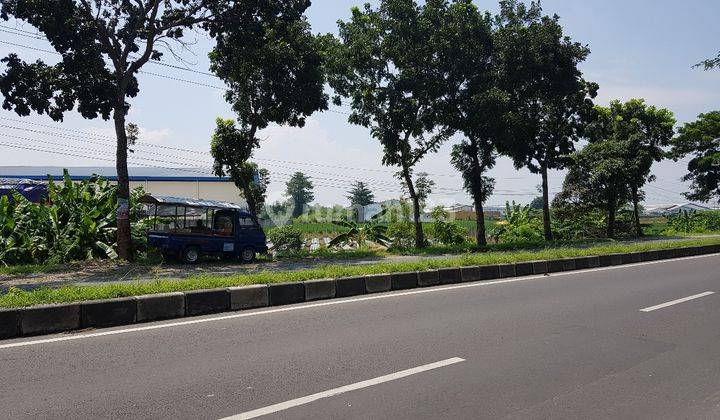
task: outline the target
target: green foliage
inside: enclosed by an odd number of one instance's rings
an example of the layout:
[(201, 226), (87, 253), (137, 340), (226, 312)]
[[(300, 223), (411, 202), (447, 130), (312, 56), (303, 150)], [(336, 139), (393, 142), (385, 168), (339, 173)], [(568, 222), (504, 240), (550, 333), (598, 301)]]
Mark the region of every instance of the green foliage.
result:
[(374, 195), (365, 183), (360, 181), (358, 181), (353, 183), (347, 197), (351, 205), (356, 206), (365, 206), (373, 203), (375, 199)]
[(401, 250), (412, 248), (416, 243), (416, 231), (412, 222), (410, 222), (411, 216), (411, 209), (406, 201), (401, 201), (400, 206), (384, 208), (382, 215), (387, 217), (389, 224), (387, 234), (391, 239), (390, 248)]
[(286, 195), (292, 202), (293, 206), (292, 217), (297, 217), (303, 214), (306, 205), (314, 200), (313, 184), (309, 177), (303, 173), (298, 171), (293, 174), (286, 184)]
[(542, 210), (543, 208), (543, 202), (544, 200), (542, 196), (537, 196), (539, 197), (536, 197), (531, 201), (530, 206), (533, 209), (538, 210)]
[(432, 216), (434, 220), (432, 228), (432, 232), (434, 239), (445, 245), (462, 245), (467, 241), (466, 232), (459, 224), (447, 220), (449, 214), (441, 207), (437, 207), (432, 211)]
[(303, 248), (304, 240), (303, 233), (291, 225), (288, 225), (280, 227), (274, 228), (267, 233), (267, 240), (272, 243), (275, 250), (279, 252), (289, 252), (298, 251)]
[(573, 163), (564, 181), (562, 190), (555, 198), (553, 206), (566, 209), (566, 212), (588, 212), (599, 208), (605, 213), (607, 224), (606, 235), (611, 238), (615, 236), (616, 221), (618, 213), (630, 200), (631, 192), (628, 183), (629, 178), (626, 149), (625, 142), (613, 138), (590, 143), (581, 150), (573, 155)]
[[(325, 79), (320, 39), (312, 35), (310, 26), (303, 14), (311, 2), (307, 1), (270, 0), (261, 2), (237, 1), (237, 13), (217, 16), (219, 26), (215, 36), (217, 42), (210, 54), (211, 70), (229, 86), (225, 98), (237, 115), (242, 131), (255, 140), (256, 131), (266, 128), (270, 123), (303, 127), (307, 117), (316, 111), (327, 109), (328, 96), (324, 91)], [(248, 33), (249, 28), (255, 32)]]
[(523, 206), (514, 202), (506, 202), (506, 209), (503, 221), (497, 223), (490, 236), (497, 241), (504, 242), (540, 241), (543, 240), (543, 226), (535, 211), (528, 205)]
[(216, 128), (211, 141), (211, 154), (214, 159), (213, 171), (218, 176), (229, 176), (232, 181), (241, 192), (247, 203), (251, 213), (258, 214), (264, 205), (267, 188), (270, 182), (269, 171), (263, 168), (259, 168), (257, 164), (249, 161), (252, 155), (254, 148), (258, 146), (258, 141), (249, 130), (237, 128), (234, 121), (217, 118), (216, 123)]
[(691, 157), (687, 165), (688, 172), (682, 180), (691, 182), (690, 191), (684, 195), (691, 200), (704, 201), (716, 200), (720, 204), (720, 110), (699, 115), (696, 121), (688, 123), (679, 129), (679, 134), (672, 142), (672, 157), (676, 160), (687, 156)]
[[(102, 178), (96, 177), (77, 183), (71, 182), (69, 174), (65, 170), (63, 182), (57, 184), (51, 180), (48, 185), (48, 202), (41, 204), (32, 203), (18, 194), (14, 195), (12, 201), (5, 197), (0, 198), (0, 263), (5, 265), (16, 264), (56, 264), (79, 260), (87, 260), (97, 258), (117, 258), (116, 243), (116, 227), (115, 214), (117, 203), (116, 195), (117, 187)], [(144, 222), (140, 220), (140, 206), (136, 200), (142, 194), (142, 190), (135, 190), (131, 197), (130, 217), (133, 222), (133, 236), (136, 246), (142, 250), (145, 243)]]
[[(598, 85), (585, 80), (579, 66), (588, 57), (590, 50), (586, 45), (573, 41), (564, 32), (557, 15), (545, 16), (539, 2), (532, 2), (528, 5), (518, 0), (502, 0), (500, 13), (496, 18), (495, 47), (503, 58), (504, 83), (512, 94), (511, 108), (512, 130), (510, 136), (499, 143), (500, 152), (511, 157), (517, 167), (527, 167), (531, 172), (541, 174), (542, 178), (543, 198), (548, 196), (547, 170), (552, 169), (562, 169), (570, 163), (570, 155), (575, 151), (575, 144), (583, 136), (586, 125), (593, 117), (592, 99), (597, 95)], [(547, 240), (552, 239), (550, 208), (543, 211), (544, 233)]]
[(354, 244), (359, 248), (365, 248), (368, 241), (376, 243), (387, 247), (391, 241), (386, 235), (387, 227), (373, 222), (360, 224), (353, 221), (337, 221), (332, 223), (347, 229), (346, 231), (333, 238), (329, 244), (330, 247), (346, 244)]
[(327, 65), (329, 85), (336, 91), (335, 104), (341, 103), (341, 98), (348, 98), (351, 109), (350, 122), (370, 129), (371, 136), (379, 141), (383, 149), (383, 164), (399, 168), (398, 177), (406, 185), (413, 204), (413, 219), (416, 230), (416, 247), (426, 246), (420, 218), (421, 197), (417, 194), (411, 171), (419, 161), (429, 153), (435, 152), (449, 135), (445, 130), (435, 130), (437, 123), (435, 102), (444, 92), (436, 71), (440, 55), (437, 35), (440, 30), (441, 17), (447, 7), (445, 2), (428, 2), (421, 5), (417, 2), (404, 0), (382, 0), (376, 9), (369, 4), (352, 9), (350, 20), (339, 22), (339, 39), (326, 38)]
[(704, 212), (688, 211), (683, 211), (675, 215), (673, 215), (668, 218), (668, 223), (674, 231), (685, 233), (703, 233), (720, 232), (720, 211), (708, 211)]

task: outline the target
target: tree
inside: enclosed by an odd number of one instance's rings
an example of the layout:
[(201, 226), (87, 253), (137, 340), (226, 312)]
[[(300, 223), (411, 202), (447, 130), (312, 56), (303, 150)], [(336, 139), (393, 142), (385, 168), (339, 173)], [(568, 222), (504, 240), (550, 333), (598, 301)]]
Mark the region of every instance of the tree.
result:
[(529, 205), (531, 209), (538, 210), (544, 209), (543, 208), (543, 201), (544, 201), (542, 196), (540, 196), (534, 198)]
[(630, 193), (633, 206), (634, 221), (636, 234), (642, 236), (642, 228), (640, 222), (640, 210), (639, 203), (644, 197), (643, 186), (648, 182), (652, 182), (655, 178), (651, 174), (652, 163), (661, 161), (666, 155), (662, 147), (669, 145), (674, 133), (674, 126), (676, 121), (671, 111), (646, 105), (643, 99), (633, 99), (623, 103), (616, 101), (612, 101), (609, 107), (596, 107), (597, 119), (588, 130), (588, 138), (591, 142), (611, 139), (618, 142), (618, 149), (622, 150), (623, 154), (622, 158), (625, 163), (623, 168)]
[(676, 160), (688, 156), (692, 156), (687, 166), (688, 173), (683, 177), (683, 181), (691, 181), (691, 191), (684, 194), (689, 200), (708, 201), (714, 198), (720, 203), (720, 110), (698, 115), (698, 120), (686, 124), (678, 130), (678, 136), (672, 140), (672, 147), (671, 156)]
[(217, 44), (210, 54), (211, 70), (229, 86), (225, 96), (237, 115), (239, 128), (232, 121), (217, 119), (217, 126), (212, 144), (212, 151), (215, 158), (215, 173), (222, 177), (226, 171), (244, 193), (251, 211), (258, 212), (264, 201), (264, 194), (267, 187), (267, 171), (257, 180), (258, 171), (256, 164), (249, 162), (254, 150), (260, 143), (257, 132), (272, 123), (303, 127), (308, 115), (318, 110), (327, 110), (328, 96), (324, 92), (325, 77), (322, 67), (320, 40), (311, 34), (309, 25), (302, 14), (303, 9), (297, 9), (295, 14), (282, 19), (268, 19), (257, 22), (256, 29), (260, 33), (273, 34), (260, 42), (247, 42), (245, 30), (241, 27), (231, 27), (217, 36)]
[(351, 188), (348, 192), (349, 195), (347, 196), (352, 206), (366, 206), (373, 203), (375, 199), (374, 195), (365, 183), (360, 181), (357, 181), (352, 184)]
[(564, 203), (574, 205), (578, 211), (600, 208), (604, 210), (607, 216), (607, 222), (606, 235), (612, 239), (615, 235), (615, 228), (617, 212), (626, 204), (630, 196), (630, 192), (627, 180), (628, 176), (625, 156), (626, 152), (626, 145), (614, 139), (609, 139), (590, 143), (572, 156), (572, 162), (569, 167), (569, 171), (565, 178), (562, 191), (556, 198), (556, 204)]
[(431, 42), (441, 23), (436, 12), (444, 6), (444, 1), (434, 0), (420, 6), (411, 0), (382, 0), (376, 10), (368, 4), (362, 9), (352, 8), (350, 21), (339, 23), (339, 39), (327, 38), (329, 84), (336, 92), (335, 103), (340, 105), (342, 97), (348, 98), (352, 111), (348, 119), (351, 123), (370, 128), (371, 135), (383, 145), (383, 165), (399, 167), (398, 177), (406, 184), (413, 206), (413, 217), (416, 233), (416, 246), (420, 248), (426, 246), (420, 217), (421, 201), (412, 178), (413, 167), (429, 153), (435, 152), (447, 137), (447, 133), (434, 131), (436, 123), (432, 105), (439, 89), (438, 76), (431, 71), (439, 57), (435, 54), (437, 47)]
[(505, 125), (509, 95), (500, 89), (498, 57), (494, 53), (492, 25), (489, 15), (481, 13), (471, 1), (457, 0), (449, 6), (438, 35), (440, 50), (439, 55), (444, 58), (438, 61), (438, 73), (444, 75), (443, 94), (435, 108), (439, 115), (439, 120), (451, 131), (461, 133), (464, 137), (459, 144), (453, 145), (451, 162), (462, 174), (465, 188), (473, 198), (476, 216), (476, 241), (479, 248), (487, 245), (483, 205), (494, 190), (494, 180), (484, 174), (495, 165), (496, 143), (511, 128)]
[(259, 168), (255, 163), (248, 161), (251, 156), (254, 143), (245, 133), (237, 129), (233, 120), (225, 120), (218, 118), (216, 122), (217, 126), (211, 141), (211, 153), (214, 159), (213, 171), (218, 176), (228, 176), (242, 193), (247, 203), (249, 211), (256, 215), (260, 213), (265, 202), (265, 194), (270, 181), (268, 170)]
[(314, 200), (313, 185), (310, 179), (300, 171), (294, 173), (290, 179), (286, 184), (286, 196), (292, 201), (293, 207), (292, 216), (297, 217), (303, 214), (305, 206)]
[[(419, 172), (415, 180), (415, 185), (414, 187), (417, 198), (420, 205), (420, 208), (424, 208), (426, 206), (427, 200), (432, 192), (433, 187), (436, 185), (434, 181), (429, 178), (429, 174), (425, 172)], [(408, 193), (409, 187), (405, 184), (403, 184), (403, 191)]]
[(479, 247), (483, 248), (487, 246), (484, 211), (483, 206), (494, 190), (495, 180), (482, 174), (494, 165), (495, 160), (492, 149), (494, 146), (489, 142), (481, 142), (467, 139), (458, 144), (453, 146), (451, 160), (454, 166), (462, 173), (465, 189), (470, 193), (473, 198), (476, 216), (476, 242)]
[(503, 74), (502, 79), (511, 95), (514, 136), (501, 144), (500, 151), (514, 159), (516, 167), (527, 167), (531, 172), (540, 174), (542, 178), (544, 235), (547, 241), (552, 239), (548, 178), (548, 169), (562, 169), (571, 162), (569, 157), (575, 149), (574, 144), (582, 137), (585, 124), (592, 119), (593, 105), (591, 99), (596, 96), (598, 85), (584, 80), (578, 66), (590, 53), (589, 48), (565, 36), (558, 16), (543, 16), (539, 2), (532, 2), (528, 6), (516, 0), (502, 0), (500, 13), (496, 18), (495, 47), (498, 51)]
[(131, 259), (131, 239), (128, 204), (130, 194), (127, 163), (128, 137), (126, 130), (126, 116), (130, 107), (126, 99), (136, 97), (140, 92), (137, 74), (148, 62), (161, 60), (163, 47), (174, 55), (171, 42), (176, 42), (184, 49), (189, 45), (183, 40), (186, 32), (196, 29), (205, 30), (214, 38), (221, 39), (228, 33), (232, 34), (231, 42), (241, 41), (246, 45), (260, 45), (274, 38), (275, 34), (267, 31), (270, 22), (295, 23), (310, 4), (307, 0), (257, 2), (244, 0), (232, 2), (213, 0), (157, 0), (137, 1), (123, 0), (33, 1), (3, 0), (0, 4), (0, 17), (5, 20), (12, 18), (29, 23), (45, 36), (61, 58), (57, 64), (49, 65), (40, 60), (29, 64), (13, 53), (2, 59), (6, 68), (0, 79), (0, 90), (4, 97), (3, 108), (24, 116), (34, 112), (48, 115), (56, 121), (62, 120), (65, 113), (76, 107), (84, 118), (113, 118), (116, 137), (116, 166), (118, 181), (117, 235), (119, 256), (124, 259)]

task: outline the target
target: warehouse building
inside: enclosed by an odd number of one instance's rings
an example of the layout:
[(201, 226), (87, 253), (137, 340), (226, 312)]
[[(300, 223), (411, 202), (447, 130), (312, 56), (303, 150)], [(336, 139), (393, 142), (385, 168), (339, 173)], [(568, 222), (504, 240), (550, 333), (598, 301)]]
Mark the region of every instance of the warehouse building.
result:
[[(143, 187), (146, 193), (159, 196), (169, 196), (221, 201), (232, 203), (242, 206), (247, 206), (236, 186), (227, 178), (212, 176), (207, 168), (193, 169), (129, 168), (130, 180), (130, 188)], [(55, 180), (62, 180), (63, 172), (63, 167), (19, 166), (0, 166), (0, 179), (37, 181), (44, 182), (51, 176)], [(74, 181), (79, 181), (87, 179), (93, 175), (99, 175), (113, 182), (117, 181), (116, 170), (111, 167), (68, 167), (69, 174)]]

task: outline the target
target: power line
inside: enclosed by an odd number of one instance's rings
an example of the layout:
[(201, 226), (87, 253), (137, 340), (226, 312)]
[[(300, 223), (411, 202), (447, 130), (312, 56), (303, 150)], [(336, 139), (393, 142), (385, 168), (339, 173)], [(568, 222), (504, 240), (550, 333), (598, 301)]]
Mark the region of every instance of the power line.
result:
[[(80, 135), (106, 139), (115, 142), (115, 138), (110, 136), (78, 130), (71, 129), (33, 122), (24, 121), (20, 119), (5, 117), (0, 116), (0, 119), (30, 125), (36, 125), (41, 127), (70, 132), (79, 135), (59, 134), (41, 130), (37, 130), (29, 128), (13, 127), (0, 124), (0, 127), (10, 128), (34, 132), (42, 134), (57, 136), (63, 136), (71, 138), (76, 138), (84, 140)], [(307, 162), (290, 161), (286, 160), (265, 158), (255, 158), (259, 161), (272, 162), (302, 166), (312, 166), (332, 169), (386, 173), (390, 173), (394, 174), (398, 172), (390, 169), (374, 168), (367, 168), (339, 165), (324, 164)], [(149, 147), (205, 155), (209, 156), (211, 152), (180, 148), (144, 142), (138, 142), (137, 144)], [(455, 178), (460, 175), (452, 174), (427, 173), (428, 175)], [(507, 179), (515, 179), (513, 178), (504, 178)]]

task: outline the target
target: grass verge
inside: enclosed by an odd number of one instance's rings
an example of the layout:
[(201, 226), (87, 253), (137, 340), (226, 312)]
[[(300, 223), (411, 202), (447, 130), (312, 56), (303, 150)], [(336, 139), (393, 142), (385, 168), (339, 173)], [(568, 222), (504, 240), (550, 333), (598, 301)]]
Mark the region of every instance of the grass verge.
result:
[(42, 304), (70, 302), (132, 296), (170, 292), (245, 285), (303, 281), (307, 280), (410, 271), (420, 271), (448, 267), (483, 265), (587, 256), (666, 249), (716, 244), (720, 244), (720, 238), (706, 238), (704, 239), (626, 244), (618, 243), (581, 247), (558, 247), (532, 250), (493, 252), (459, 255), (446, 258), (437, 258), (408, 262), (386, 262), (362, 265), (327, 264), (313, 269), (293, 271), (265, 271), (258, 273), (223, 276), (213, 275), (202, 275), (180, 280), (157, 280), (152, 282), (125, 284), (115, 284), (92, 286), (64, 286), (56, 289), (46, 288), (29, 291), (10, 289), (6, 294), (0, 294), (0, 307), (25, 307)]

